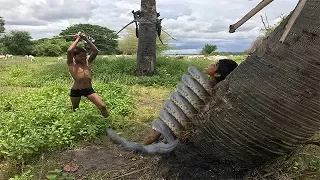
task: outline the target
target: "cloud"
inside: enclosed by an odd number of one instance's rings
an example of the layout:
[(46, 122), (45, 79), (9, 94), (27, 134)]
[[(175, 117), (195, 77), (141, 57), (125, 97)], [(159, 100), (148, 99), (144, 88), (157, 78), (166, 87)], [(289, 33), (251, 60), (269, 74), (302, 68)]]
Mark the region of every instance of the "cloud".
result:
[(67, 19), (84, 19), (88, 20), (93, 15), (92, 11), (98, 7), (95, 0), (82, 0), (81, 2), (77, 0), (59, 0), (61, 1), (53, 0), (37, 0), (39, 1), (32, 0), (29, 1), (25, 0), (16, 1), (4, 0), (0, 0), (1, 8), (0, 12), (1, 16), (3, 16), (7, 23), (7, 25), (25, 25), (34, 26), (45, 25)]
[[(251, 42), (258, 36), (263, 25), (259, 16), (267, 14), (268, 20), (271, 25), (275, 23), (279, 20), (279, 16), (289, 13), (297, 5), (297, 0), (288, 0), (274, 1), (233, 33), (229, 33), (229, 25), (235, 23), (260, 2), (262, 0), (222, 0), (218, 1), (206, 0), (197, 1), (191, 0), (162, 0), (157, 2), (157, 10), (163, 19), (162, 23), (165, 29), (179, 41), (172, 40), (169, 44), (178, 48), (182, 51), (197, 52), (206, 44), (216, 44), (219, 51), (242, 51), (250, 46)], [(3, 16), (6, 21), (6, 30), (24, 30), (29, 31), (34, 39), (53, 36), (58, 34), (64, 29), (71, 25), (79, 23), (87, 23), (100, 25), (115, 31), (119, 30), (133, 19), (131, 11), (140, 9), (140, 0), (38, 0), (0, 0), (0, 16)], [(127, 33), (124, 31), (119, 35), (123, 37)]]
[(21, 0), (13, 0), (15, 1), (11, 0), (12, 1), (4, 0), (0, 0), (1, 8), (3, 10), (11, 9), (16, 7), (20, 5), (21, 4)]
[(41, 20), (36, 19), (32, 18), (25, 20), (21, 18), (20, 18), (16, 20), (7, 20), (5, 21), (6, 25), (11, 25), (9, 26), (16, 25), (27, 25), (38, 26), (47, 25), (48, 23), (47, 21)]
[[(250, 1), (237, 0), (221, 1), (191, 1), (185, 1), (189, 3), (192, 13), (188, 15), (183, 15), (176, 19), (171, 18), (163, 20), (163, 24), (167, 28), (171, 35), (178, 39), (181, 42), (172, 42), (176, 47), (182, 49), (181, 52), (185, 49), (201, 49), (206, 44), (213, 44), (217, 45), (219, 51), (242, 51), (251, 46), (251, 44), (260, 33), (260, 31), (263, 27), (263, 23), (261, 22), (260, 15), (264, 16), (267, 14), (269, 23), (272, 25), (278, 21), (280, 15), (289, 13), (293, 9), (297, 2), (294, 0), (287, 0), (276, 2), (270, 4), (239, 28), (237, 29), (235, 33), (229, 34), (229, 26), (235, 23), (260, 2), (260, 0)], [(190, 21), (191, 17), (194, 21)]]
[(53, 0), (47, 0), (43, 1), (33, 1), (38, 3), (33, 3), (29, 5), (30, 8), (30, 12), (31, 16), (36, 18), (40, 20), (45, 20), (51, 22), (52, 22), (65, 19), (75, 19), (82, 18), (88, 20), (93, 15), (92, 11), (98, 7), (98, 5), (95, 0), (59, 0), (61, 1)]
[(161, 18), (164, 18), (177, 19), (182, 16), (188, 16), (192, 14), (192, 10), (189, 6), (189, 4), (187, 4), (177, 1), (170, 1), (170, 4), (169, 2), (165, 4), (163, 3), (165, 2), (160, 3), (157, 7), (157, 11), (160, 12)]

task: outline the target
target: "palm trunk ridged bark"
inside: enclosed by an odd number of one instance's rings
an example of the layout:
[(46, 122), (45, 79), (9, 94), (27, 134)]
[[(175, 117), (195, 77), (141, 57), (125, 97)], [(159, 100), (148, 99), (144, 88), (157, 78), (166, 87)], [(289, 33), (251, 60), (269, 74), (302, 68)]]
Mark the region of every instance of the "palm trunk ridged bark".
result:
[(309, 140), (320, 128), (320, 18), (320, 0), (308, 0), (299, 16), (290, 31), (284, 43), (279, 42), (284, 30), (285, 25), (290, 17), (283, 21), (275, 31), (264, 41), (260, 47), (223, 81), (218, 84), (213, 90), (212, 100), (199, 116), (195, 117), (193, 121), (198, 129), (190, 139), (194, 146), (193, 150), (210, 160), (225, 160), (234, 162), (247, 169), (261, 164), (271, 159), (291, 152)]
[(3, 21), (2, 17), (0, 17), (0, 33), (3, 33), (5, 30), (4, 26), (5, 24), (4, 19)]
[(156, 8), (156, 1), (154, 0), (141, 0), (141, 17), (139, 25), (139, 33), (138, 46), (137, 55), (136, 74), (139, 75), (152, 75), (155, 73), (156, 59), (156, 36), (157, 38), (156, 29), (156, 21), (157, 17)]

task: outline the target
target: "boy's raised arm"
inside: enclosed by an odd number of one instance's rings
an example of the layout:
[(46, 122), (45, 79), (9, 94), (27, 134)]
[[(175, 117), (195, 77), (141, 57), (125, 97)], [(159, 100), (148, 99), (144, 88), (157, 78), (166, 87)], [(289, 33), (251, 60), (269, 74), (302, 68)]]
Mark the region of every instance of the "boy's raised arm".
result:
[(76, 39), (70, 46), (67, 51), (67, 63), (68, 65), (72, 63), (73, 63), (73, 51), (77, 45), (81, 38), (79, 33), (77, 34), (76, 35)]
[(92, 63), (96, 57), (98, 55), (99, 51), (95, 45), (87, 38), (88, 37), (84, 35), (83, 38), (89, 45), (92, 52), (89, 57), (88, 60), (89, 63)]

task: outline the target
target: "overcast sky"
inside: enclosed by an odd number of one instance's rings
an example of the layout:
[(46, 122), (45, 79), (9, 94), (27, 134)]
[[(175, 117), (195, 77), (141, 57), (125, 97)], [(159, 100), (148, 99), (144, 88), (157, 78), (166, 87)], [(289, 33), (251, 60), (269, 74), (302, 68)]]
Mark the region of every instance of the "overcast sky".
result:
[[(219, 51), (242, 51), (249, 47), (252, 42), (259, 34), (260, 30), (263, 26), (260, 16), (266, 13), (270, 24), (274, 24), (278, 20), (281, 15), (286, 14), (293, 10), (299, 0), (275, 0), (247, 22), (234, 33), (230, 34), (228, 31), (230, 24), (233, 24), (241, 18), (262, 0), (157, 0), (157, 11), (161, 14), (160, 18), (164, 18), (162, 23), (170, 34), (178, 40), (176, 41), (170, 41), (170, 45), (174, 46), (180, 50), (174, 52), (185, 53), (196, 53), (200, 51), (205, 44), (216, 44)], [(123, 26), (133, 19), (131, 11), (140, 9), (140, 0), (0, 0), (0, 16), (4, 17), (6, 23), (5, 27), (7, 31), (12, 30), (24, 30), (29, 31), (34, 39), (53, 36), (59, 34), (61, 30), (65, 29), (73, 24), (82, 23), (96, 24), (117, 31)], [(125, 32), (119, 35), (123, 36)]]

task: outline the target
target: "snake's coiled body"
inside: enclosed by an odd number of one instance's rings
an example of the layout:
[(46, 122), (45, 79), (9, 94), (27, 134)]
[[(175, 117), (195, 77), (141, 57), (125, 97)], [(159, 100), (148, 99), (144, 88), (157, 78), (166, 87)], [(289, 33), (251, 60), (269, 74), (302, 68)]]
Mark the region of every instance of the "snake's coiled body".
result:
[[(159, 119), (165, 123), (165, 128), (170, 129), (175, 137), (179, 137), (188, 127), (191, 122), (192, 117), (196, 114), (203, 108), (205, 104), (210, 98), (210, 94), (211, 90), (214, 85), (205, 75), (196, 68), (192, 66), (189, 66), (188, 71), (191, 75), (186, 75), (186, 74), (182, 76), (182, 82), (178, 83), (177, 88), (177, 92), (172, 92), (168, 100), (164, 104), (164, 108), (160, 110)], [(154, 126), (152, 127), (159, 131), (158, 127)]]
[(189, 65), (188, 71), (191, 75), (182, 75), (182, 81), (177, 86), (177, 91), (171, 93), (168, 100), (164, 102), (164, 106), (159, 112), (159, 118), (152, 122), (152, 128), (156, 130), (162, 134), (165, 138), (169, 144), (158, 144), (160, 143), (144, 146), (136, 143), (128, 142), (120, 137), (111, 129), (107, 129), (107, 132), (112, 139), (123, 145), (126, 149), (131, 150), (136, 150), (144, 152), (149, 154), (166, 153), (172, 151), (177, 144), (179, 137), (183, 136), (188, 128), (192, 118), (194, 116), (203, 108), (210, 98), (211, 90), (215, 84), (215, 83), (211, 81), (201, 72), (195, 67)]

